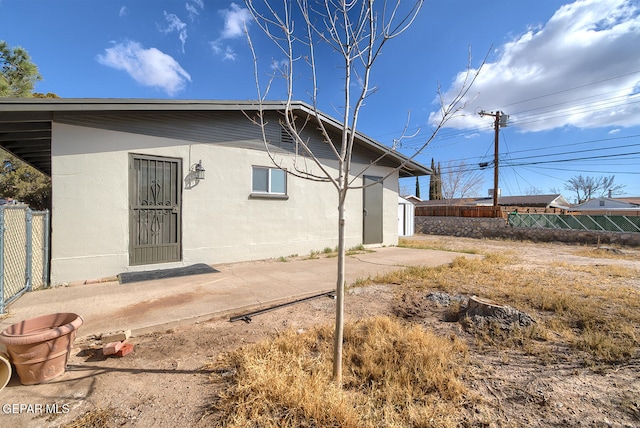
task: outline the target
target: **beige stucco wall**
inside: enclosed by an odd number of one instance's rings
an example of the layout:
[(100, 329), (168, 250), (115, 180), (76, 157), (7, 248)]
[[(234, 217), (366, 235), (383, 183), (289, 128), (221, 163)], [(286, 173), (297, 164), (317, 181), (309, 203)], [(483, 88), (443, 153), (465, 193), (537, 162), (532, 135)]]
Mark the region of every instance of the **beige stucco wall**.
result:
[[(203, 144), (53, 123), (52, 176), (53, 183), (51, 284), (108, 277), (127, 271), (175, 267), (197, 263), (211, 264), (261, 259), (320, 251), (326, 247), (335, 247), (337, 243), (337, 193), (331, 184), (313, 182), (288, 176), (288, 200), (250, 199), (252, 165), (272, 166), (264, 151)], [(181, 262), (129, 267), (129, 232), (128, 169), (130, 153), (178, 158), (182, 160), (183, 178), (189, 173), (189, 166), (201, 160), (206, 170), (206, 178), (193, 188), (182, 188), (182, 230), (183, 258)], [(384, 183), (384, 245), (397, 244), (398, 219), (397, 197), (397, 173)], [(347, 247), (362, 243), (362, 190), (353, 190), (348, 197)], [(384, 175), (389, 170), (380, 166), (367, 169), (367, 175)], [(352, 171), (357, 171), (363, 165), (355, 165)]]

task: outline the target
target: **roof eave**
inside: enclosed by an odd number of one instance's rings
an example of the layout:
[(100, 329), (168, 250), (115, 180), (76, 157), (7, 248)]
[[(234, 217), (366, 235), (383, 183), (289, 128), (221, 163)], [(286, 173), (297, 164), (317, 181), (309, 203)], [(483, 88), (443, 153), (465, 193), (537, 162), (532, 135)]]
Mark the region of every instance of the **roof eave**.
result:
[[(0, 112), (27, 113), (40, 113), (37, 120), (50, 121), (53, 112), (96, 111), (245, 111), (267, 110), (272, 111), (281, 110), (286, 107), (286, 103), (281, 101), (268, 101), (260, 102), (249, 100), (186, 100), (164, 99), (129, 99), (107, 98), (2, 98), (0, 102)], [(406, 156), (381, 144), (360, 132), (356, 132), (356, 136), (359, 141), (381, 155), (385, 154), (401, 167), (399, 171), (400, 177), (409, 177), (431, 175), (432, 171), (423, 165), (410, 159)], [(341, 123), (304, 102), (296, 101), (289, 104), (293, 110), (316, 116), (326, 124), (338, 130), (342, 129)]]

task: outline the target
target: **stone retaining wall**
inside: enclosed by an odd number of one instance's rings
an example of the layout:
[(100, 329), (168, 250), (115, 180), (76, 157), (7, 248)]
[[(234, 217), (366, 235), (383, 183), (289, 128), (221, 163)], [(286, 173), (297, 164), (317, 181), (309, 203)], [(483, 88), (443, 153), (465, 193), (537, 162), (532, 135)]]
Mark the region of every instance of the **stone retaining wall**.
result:
[(477, 218), (422, 216), (415, 216), (415, 232), (425, 234), (477, 238), (499, 238), (517, 240), (528, 240), (536, 242), (558, 242), (588, 244), (612, 244), (628, 246), (640, 246), (640, 233), (622, 232), (581, 231), (575, 230), (530, 228), (512, 227), (508, 225), (505, 219), (499, 218)]

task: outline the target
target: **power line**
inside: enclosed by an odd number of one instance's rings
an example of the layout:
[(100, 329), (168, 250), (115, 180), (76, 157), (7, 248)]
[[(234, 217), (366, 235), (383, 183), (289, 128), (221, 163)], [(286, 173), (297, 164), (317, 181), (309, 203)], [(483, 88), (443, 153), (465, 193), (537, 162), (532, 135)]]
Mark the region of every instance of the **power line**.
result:
[[(622, 148), (635, 147), (640, 146), (640, 143), (633, 143), (635, 144), (630, 144), (614, 146), (609, 147), (599, 148), (580, 150), (561, 152), (556, 153), (546, 154), (543, 156), (557, 156), (569, 154), (588, 153), (599, 151), (619, 149)], [(525, 156), (511, 159), (516, 161), (528, 159), (533, 159), (538, 158), (543, 155), (534, 155), (530, 156)]]
[[(544, 169), (558, 171), (582, 172), (589, 173), (611, 174), (611, 171), (591, 170), (580, 169), (570, 168), (572, 169), (556, 167), (550, 168), (552, 167), (545, 167), (539, 166), (535, 168)], [(640, 171), (616, 171), (614, 175), (620, 174), (627, 175), (640, 175)], [(558, 178), (556, 177), (548, 176), (552, 178)]]
[(511, 164), (510, 166), (535, 165), (540, 164), (557, 163), (561, 162), (580, 161), (590, 159), (602, 159), (606, 158), (619, 157), (631, 155), (636, 155), (640, 154), (640, 152), (630, 152), (632, 153), (627, 153), (604, 155), (587, 157), (566, 159), (548, 160), (532, 162), (520, 163)]
[[(571, 100), (568, 100), (552, 104), (541, 106), (518, 112), (514, 113), (514, 115), (519, 115), (530, 112), (540, 110), (547, 109), (552, 107), (561, 106), (589, 99), (600, 97), (604, 95), (610, 95), (612, 91), (608, 91), (608, 92), (584, 97)], [(584, 105), (587, 105), (606, 102), (611, 103), (622, 101), (626, 101), (628, 97), (627, 93), (622, 95), (596, 100), (589, 103), (585, 103)], [(630, 91), (634, 90), (632, 86), (630, 87), (622, 88), (615, 91), (616, 92), (620, 92), (624, 90)], [(550, 109), (554, 111), (558, 109)], [(566, 107), (562, 109), (569, 108)]]
[[(588, 144), (596, 143), (600, 142), (613, 141), (624, 139), (635, 138), (640, 137), (640, 134), (635, 134), (633, 135), (615, 137), (596, 139), (589, 140), (573, 143), (540, 147), (532, 149), (527, 149), (511, 152), (511, 154), (519, 153), (534, 152), (540, 152), (559, 147), (564, 147)], [(593, 151), (602, 150), (606, 150), (623, 147), (625, 146), (613, 146), (611, 147), (598, 148), (590, 149)], [(462, 158), (456, 160), (478, 160), (483, 158), (485, 156), (473, 156), (475, 157)], [(545, 156), (552, 156), (557, 154), (550, 153)], [(437, 146), (433, 147), (431, 148), (442, 148)], [(576, 151), (577, 154), (581, 151)]]
[[(514, 158), (509, 158), (510, 161), (518, 161), (528, 159), (534, 159), (540, 157), (558, 156), (568, 154), (586, 153), (604, 151), (630, 147), (640, 146), (640, 143), (634, 143), (632, 144), (620, 145), (581, 150), (542, 154), (530, 156), (525, 156)], [(590, 140), (568, 144), (542, 147), (534, 149), (528, 149), (510, 152), (507, 152), (506, 155), (512, 155), (518, 153), (525, 153), (539, 151), (544, 151), (553, 148), (572, 146), (594, 143), (598, 142), (613, 141), (632, 138), (636, 138), (640, 137), (640, 133), (628, 136), (616, 137)], [(476, 161), (483, 158), (488, 154), (486, 152), (485, 155), (451, 160), (449, 161), (453, 163), (469, 161), (473, 161), (473, 164), (480, 163)], [(568, 162), (574, 160), (585, 160), (584, 158), (574, 159), (569, 158), (562, 160)], [(475, 166), (468, 169), (480, 170), (484, 167)], [(602, 156), (594, 156), (589, 159), (602, 159)], [(629, 155), (628, 152), (622, 155)]]
[[(569, 114), (581, 114), (594, 113), (600, 111), (604, 111), (612, 109), (612, 108), (640, 103), (640, 100), (631, 102), (627, 101), (623, 103), (614, 104), (610, 103), (612, 105), (597, 107), (597, 108), (585, 106), (581, 108), (578, 106), (568, 107), (534, 115), (522, 117), (514, 117), (514, 124), (519, 125), (525, 125), (558, 118), (563, 117)], [(549, 114), (554, 112), (554, 115)]]
[[(603, 93), (576, 99), (569, 101), (541, 106), (527, 110), (523, 110), (512, 114), (513, 118), (512, 123), (515, 125), (524, 125), (565, 116), (567, 110), (574, 110), (574, 114), (583, 113), (591, 113), (612, 108), (614, 107), (639, 103), (640, 100), (629, 102), (629, 95), (621, 95), (594, 101), (589, 104), (577, 104), (557, 109), (551, 109), (549, 108), (555, 106), (564, 105), (591, 98), (595, 98), (604, 95), (611, 94), (611, 92), (603, 92)], [(526, 103), (581, 89), (630, 76), (640, 73), (640, 69), (631, 72), (585, 84), (514, 102), (504, 105), (502, 108)], [(446, 140), (458, 137), (467, 136), (490, 129), (484, 126), (479, 128), (459, 130), (448, 132), (439, 131), (434, 141)], [(389, 132), (375, 136), (376, 140), (389, 135), (396, 135), (403, 130), (393, 132)], [(627, 90), (633, 91), (634, 86), (621, 88), (615, 92)], [(423, 142), (413, 143), (404, 147), (421, 146)], [(544, 109), (550, 110), (528, 115), (526, 113)], [(421, 128), (420, 126), (415, 126), (409, 129), (414, 132)], [(459, 141), (450, 145), (460, 144)], [(551, 117), (548, 115), (556, 113)]]
[(595, 139), (578, 142), (558, 145), (539, 147), (539, 148), (519, 150), (510, 153), (522, 153), (534, 151), (545, 150), (551, 148), (566, 147), (587, 144), (626, 139), (640, 137), (640, 134), (635, 134), (633, 135)]
[(616, 76), (589, 83), (558, 91), (519, 101), (508, 104), (502, 107), (510, 107), (514, 105), (522, 104), (528, 102), (568, 92), (579, 89), (618, 79), (640, 73), (640, 69), (635, 71)]
[[(607, 142), (640, 137), (639, 134), (606, 138), (513, 151), (508, 148), (506, 154), (495, 157), (494, 165), (499, 163), (513, 172), (519, 190), (518, 176), (531, 185), (518, 171), (518, 167), (545, 176), (536, 169), (610, 174), (612, 170), (606, 171), (591, 169), (562, 168), (559, 164), (577, 162), (590, 163), (599, 162), (598, 167), (605, 167), (619, 168), (625, 165), (636, 165), (630, 161), (639, 158), (640, 152), (609, 153), (614, 150), (623, 150), (640, 146), (640, 143), (618, 144), (607, 147), (595, 147), (576, 150), (565, 150), (569, 147)], [(522, 126), (558, 119), (567, 115), (583, 115), (609, 111), (622, 107), (632, 107), (640, 102), (640, 98), (631, 98), (629, 94), (633, 92), (634, 87), (625, 87), (613, 92), (605, 92), (522, 110), (514, 114), (513, 125)], [(457, 141), (447, 144), (446, 141), (473, 136), (478, 133), (485, 133), (486, 127), (440, 133), (429, 147), (436, 149), (458, 145), (465, 141)], [(511, 106), (531, 102), (640, 73), (640, 70), (617, 76), (508, 104), (505, 106)], [(443, 172), (478, 172), (490, 166), (489, 162), (483, 163), (484, 168), (479, 165), (459, 167), (455, 165), (443, 168)], [(480, 160), (487, 156), (483, 155), (458, 159), (458, 162)], [(630, 171), (616, 171), (615, 174), (625, 174), (640, 175), (640, 172)], [(514, 155), (529, 153), (532, 155), (514, 157)], [(593, 156), (578, 156), (582, 154), (593, 154)], [(542, 166), (549, 164), (558, 164), (551, 167)], [(560, 159), (548, 159), (551, 157), (563, 157)], [(565, 149), (554, 153), (554, 149)], [(509, 183), (503, 182), (504, 186), (509, 187)], [(559, 177), (547, 176), (554, 179)]]

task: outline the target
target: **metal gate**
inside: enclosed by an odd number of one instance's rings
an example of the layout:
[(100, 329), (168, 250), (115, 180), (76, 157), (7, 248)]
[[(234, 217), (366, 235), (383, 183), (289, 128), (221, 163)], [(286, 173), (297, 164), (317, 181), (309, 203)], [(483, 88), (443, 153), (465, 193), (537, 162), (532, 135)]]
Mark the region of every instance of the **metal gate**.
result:
[(4, 313), (6, 306), (26, 292), (47, 286), (49, 281), (49, 211), (34, 211), (23, 205), (10, 206), (0, 206), (0, 313)]
[(129, 188), (130, 202), (130, 237), (129, 260), (131, 265), (136, 265), (169, 262), (181, 260), (181, 159), (130, 154)]

